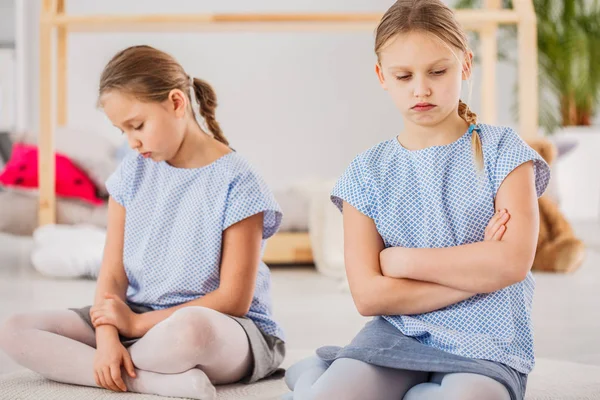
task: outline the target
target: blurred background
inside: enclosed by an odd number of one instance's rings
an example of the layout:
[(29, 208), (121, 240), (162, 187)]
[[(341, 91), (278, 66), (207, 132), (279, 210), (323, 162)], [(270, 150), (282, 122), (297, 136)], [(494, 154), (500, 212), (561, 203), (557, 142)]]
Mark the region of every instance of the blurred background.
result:
[[(40, 309), (74, 307), (91, 302), (104, 238), (106, 193), (102, 184), (128, 150), (120, 134), (96, 106), (99, 76), (106, 63), (119, 49), (145, 43), (172, 54), (191, 75), (209, 81), (220, 100), (216, 116), (232, 146), (255, 166), (275, 192), (285, 214), (281, 233), (268, 243), (265, 260), (273, 269), (275, 311), (287, 330), (292, 358), (323, 344), (345, 344), (366, 321), (355, 310), (344, 279), (340, 216), (327, 198), (334, 182), (356, 154), (383, 140), (392, 139), (402, 128), (401, 116), (376, 79), (373, 30), (151, 32), (75, 32), (68, 35), (67, 68), (67, 122), (55, 131), (57, 151), (88, 177), (94, 194), (57, 193), (57, 225), (38, 229), (36, 175), (13, 179), (16, 157), (37, 146), (40, 129), (40, 34), (41, 0), (0, 0), (0, 322), (14, 312)], [(534, 272), (538, 283), (534, 312), (538, 356), (543, 359), (538, 378), (545, 388), (563, 384), (558, 398), (578, 398), (576, 378), (563, 375), (570, 371), (591, 385), (599, 397), (600, 345), (596, 339), (600, 331), (597, 315), (600, 252), (600, 76), (600, 6), (596, 0), (533, 1), (537, 19), (537, 49), (540, 87), (539, 132), (518, 132), (552, 157), (553, 178), (542, 220), (544, 237), (537, 250), (548, 259)], [(68, 15), (190, 14), (221, 13), (383, 13), (394, 2), (390, 0), (231, 0), (227, 1), (157, 0), (79, 0), (65, 2)], [(518, 129), (516, 28), (506, 27), (499, 29), (498, 61), (495, 67), (497, 123)], [(472, 91), (465, 85), (463, 98), (476, 113), (481, 111), (481, 68), (478, 55), (480, 40), (475, 33), (469, 34), (476, 57)], [(0, 353), (0, 382), (20, 390), (11, 377), (21, 369)], [(453, 8), (480, 8), (485, 1), (463, 0), (445, 2)], [(485, 0), (509, 9), (513, 2)]]

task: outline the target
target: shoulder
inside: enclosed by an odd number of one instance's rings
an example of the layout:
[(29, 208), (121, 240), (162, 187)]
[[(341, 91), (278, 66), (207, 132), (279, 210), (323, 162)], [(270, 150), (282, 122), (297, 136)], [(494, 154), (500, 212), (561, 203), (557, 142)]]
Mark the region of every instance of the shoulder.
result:
[(383, 175), (382, 172), (385, 166), (389, 165), (389, 161), (395, 152), (393, 147), (395, 139), (381, 142), (356, 156), (337, 181), (331, 193), (331, 199), (341, 212), (344, 200), (366, 215), (373, 219), (372, 208), (372, 199), (377, 186), (378, 177)]
[(248, 159), (235, 151), (224, 156), (215, 172), (219, 175), (219, 179), (228, 185), (230, 190), (237, 192), (242, 191), (261, 193), (271, 193), (266, 182), (256, 168), (252, 165)]
[(152, 163), (153, 161), (145, 159), (140, 155), (136, 152), (131, 151), (121, 161), (116, 169), (109, 179), (109, 181), (117, 181), (130, 184), (136, 175), (139, 175), (145, 168), (150, 167), (148, 163)]
[(396, 147), (398, 144), (395, 138), (383, 141), (360, 153), (355, 157), (348, 168), (351, 169), (355, 169), (359, 171), (364, 175), (370, 175), (375, 174), (384, 166), (388, 165), (390, 160), (397, 157)]
[(124, 207), (137, 189), (133, 186), (137, 186), (136, 177), (140, 175), (144, 168), (146, 160), (136, 152), (129, 152), (122, 160), (117, 168), (108, 179), (105, 184), (107, 190), (112, 197)]
[(145, 165), (145, 161), (150, 161), (143, 158), (141, 155), (134, 151), (131, 151), (123, 158), (120, 165), (123, 171), (132, 171), (141, 168)]
[(479, 124), (478, 126), (483, 148), (492, 151), (500, 151), (504, 148), (509, 148), (518, 145), (526, 145), (525, 143), (519, 135), (512, 127), (497, 125)]
[(366, 165), (377, 165), (382, 162), (394, 156), (396, 148), (399, 144), (395, 138), (378, 143), (367, 150), (359, 154), (358, 158), (359, 157), (364, 160)]
[(220, 162), (216, 171), (223, 176), (226, 177), (226, 181), (233, 183), (252, 177), (259, 177), (258, 173), (249, 160), (240, 154), (234, 151), (223, 156), (222, 159), (216, 162)]
[(501, 126), (496, 126), (480, 124), (483, 151), (489, 161), (486, 162), (488, 165), (493, 177), (495, 190), (496, 192), (504, 180), (510, 173), (523, 163), (533, 161), (536, 189), (538, 197), (542, 195), (548, 184), (550, 177), (550, 170), (549, 166), (538, 153), (525, 142), (515, 130), (509, 127)]

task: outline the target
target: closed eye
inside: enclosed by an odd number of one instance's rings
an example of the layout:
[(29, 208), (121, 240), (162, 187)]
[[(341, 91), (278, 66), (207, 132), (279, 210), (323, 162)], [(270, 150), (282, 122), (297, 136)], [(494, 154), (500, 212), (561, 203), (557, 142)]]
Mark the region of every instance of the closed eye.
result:
[[(429, 74), (436, 76), (440, 76), (444, 75), (447, 71), (447, 69), (442, 69), (444, 70), (439, 70), (433, 71)], [(399, 80), (405, 81), (410, 79), (412, 75), (409, 74), (409, 75), (396, 76), (396, 79)]]
[(138, 130), (138, 131), (142, 129), (144, 125), (144, 123), (142, 123), (138, 126), (133, 128), (135, 129), (133, 130)]

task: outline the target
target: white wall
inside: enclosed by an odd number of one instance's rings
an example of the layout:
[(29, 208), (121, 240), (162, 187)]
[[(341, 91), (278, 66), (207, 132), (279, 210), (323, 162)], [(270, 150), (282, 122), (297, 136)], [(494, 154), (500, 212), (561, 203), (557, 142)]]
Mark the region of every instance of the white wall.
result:
[(14, 11), (14, 0), (0, 0), (0, 42), (10, 42), (14, 40), (14, 30), (15, 26)]
[(12, 129), (15, 123), (15, 92), (14, 88), (15, 74), (15, 54), (14, 47), (15, 35), (14, 0), (0, 0), (0, 131), (4, 131)]
[[(380, 89), (374, 73), (373, 32), (326, 33), (314, 32), (266, 33), (119, 33), (107, 34), (79, 33), (71, 35), (69, 45), (69, 124), (89, 126), (115, 138), (118, 133), (95, 107), (98, 79), (102, 68), (114, 53), (128, 45), (149, 44), (172, 53), (191, 74), (207, 80), (216, 88), (220, 104), (216, 114), (233, 146), (251, 160), (276, 190), (291, 183), (316, 178), (333, 179), (339, 175), (354, 155), (379, 141), (393, 137), (401, 128), (400, 116), (384, 91)], [(394, 0), (299, 0), (207, 1), (177, 0), (166, 3), (160, 0), (97, 1), (93, 0), (68, 1), (69, 13), (135, 13), (143, 7), (144, 13), (241, 12), (285, 12), (320, 11), (345, 12), (368, 11), (383, 12)], [(28, 95), (31, 100), (27, 121), (31, 129), (37, 130), (39, 73), (37, 40), (40, 0), (25, 0), (28, 44)], [(511, 66), (501, 64), (498, 69), (498, 85), (499, 123), (514, 125), (510, 106), (512, 101), (515, 72)], [(476, 112), (479, 108), (479, 75), (476, 70), (471, 106)]]

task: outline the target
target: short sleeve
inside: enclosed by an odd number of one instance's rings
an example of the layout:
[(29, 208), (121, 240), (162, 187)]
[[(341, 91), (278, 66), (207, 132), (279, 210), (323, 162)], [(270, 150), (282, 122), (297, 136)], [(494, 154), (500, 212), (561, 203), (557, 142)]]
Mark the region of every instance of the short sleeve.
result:
[(132, 190), (131, 185), (131, 181), (135, 172), (136, 160), (139, 154), (133, 153), (126, 156), (121, 162), (115, 171), (110, 175), (105, 184), (107, 191), (112, 198), (125, 208), (129, 198), (129, 194)]
[(267, 239), (272, 236), (278, 231), (282, 218), (282, 213), (280, 208), (271, 191), (261, 177), (251, 170), (246, 170), (236, 176), (230, 185), (224, 217), (223, 230), (249, 217), (262, 212), (264, 216), (263, 223), (263, 239)]
[(500, 138), (497, 153), (497, 159), (494, 174), (494, 193), (497, 193), (504, 179), (517, 167), (529, 161), (533, 161), (537, 197), (541, 197), (547, 188), (550, 178), (550, 167), (539, 154), (523, 141), (523, 139), (512, 129), (506, 128)]
[(367, 171), (361, 156), (357, 156), (351, 163), (336, 183), (331, 194), (331, 200), (336, 207), (341, 211), (343, 210), (343, 202), (345, 201), (365, 215), (373, 219), (372, 204), (372, 196), (369, 195), (369, 191), (365, 179)]

